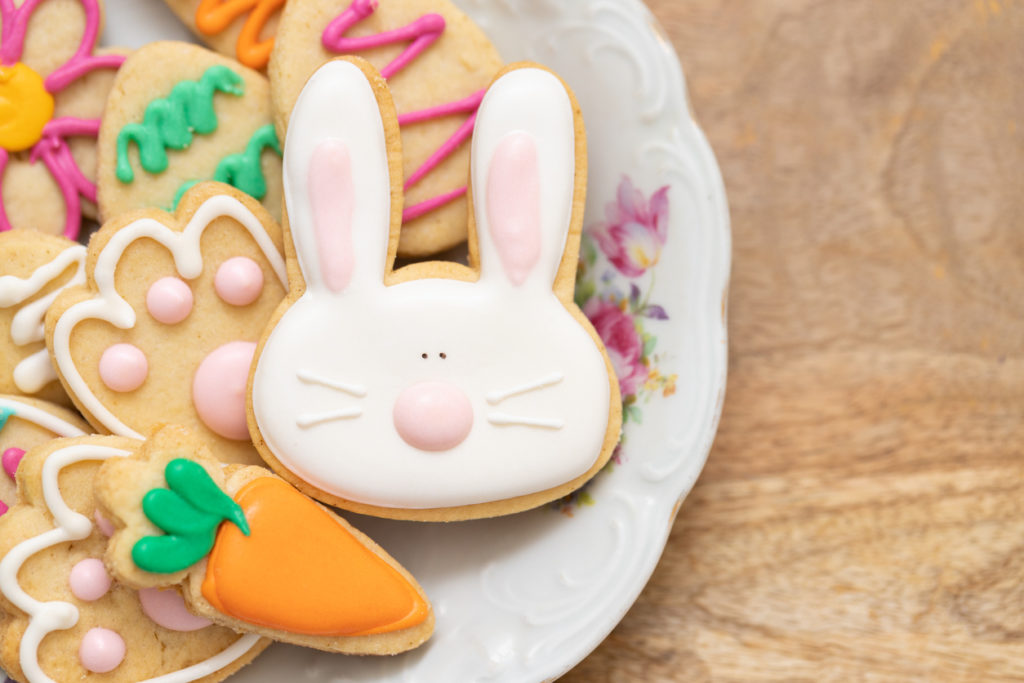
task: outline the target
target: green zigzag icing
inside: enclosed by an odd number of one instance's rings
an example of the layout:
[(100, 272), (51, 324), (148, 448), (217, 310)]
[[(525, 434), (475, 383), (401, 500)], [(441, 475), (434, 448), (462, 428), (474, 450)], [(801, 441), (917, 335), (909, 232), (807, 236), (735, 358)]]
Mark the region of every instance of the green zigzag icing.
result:
[(133, 141), (137, 145), (142, 168), (152, 174), (162, 173), (168, 166), (167, 149), (184, 150), (192, 144), (193, 134), (206, 135), (216, 130), (218, 122), (213, 105), (213, 96), (218, 91), (237, 96), (244, 95), (244, 82), (241, 76), (225, 65), (215, 65), (208, 68), (199, 81), (182, 81), (175, 85), (167, 97), (154, 100), (147, 105), (142, 123), (128, 123), (121, 130), (117, 139), (117, 152), (116, 177), (123, 183), (132, 183), (134, 174), (128, 155), (129, 146)]
[(142, 499), (143, 512), (150, 521), (165, 533), (159, 536), (145, 536), (135, 543), (132, 549), (133, 562), (142, 570), (153, 573), (172, 573), (188, 568), (206, 556), (213, 547), (219, 525), (225, 521), (235, 524), (247, 537), (251, 533), (243, 509), (216, 485), (202, 466), (188, 459), (178, 458), (169, 462), (165, 468), (165, 479), (169, 488), (156, 488), (148, 491)]
[[(262, 152), (269, 147), (280, 157), (283, 153), (273, 124), (268, 124), (256, 130), (247, 145), (245, 151), (231, 155), (223, 159), (218, 165), (213, 179), (230, 185), (258, 200), (262, 200), (268, 191), (261, 163)], [(183, 195), (200, 181), (191, 180), (183, 183), (178, 190), (174, 198), (172, 208), (176, 209)]]

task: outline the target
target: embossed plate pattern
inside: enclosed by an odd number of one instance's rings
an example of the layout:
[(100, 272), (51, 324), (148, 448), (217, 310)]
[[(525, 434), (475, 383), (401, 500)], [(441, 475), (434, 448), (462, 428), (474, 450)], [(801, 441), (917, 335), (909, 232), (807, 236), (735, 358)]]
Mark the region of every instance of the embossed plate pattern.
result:
[[(278, 682), (531, 682), (555, 679), (584, 658), (615, 626), (638, 596), (661, 555), (677, 507), (700, 473), (714, 437), (724, 393), (727, 351), (724, 307), (730, 262), (730, 235), (724, 187), (714, 157), (688, 109), (682, 71), (673, 50), (648, 10), (637, 0), (455, 0), (487, 31), (507, 60), (531, 59), (554, 67), (576, 91), (586, 119), (590, 149), (587, 225), (592, 234), (625, 210), (632, 195), (620, 193), (627, 179), (653, 212), (658, 189), (666, 186), (656, 218), (632, 216), (651, 232), (657, 220), (668, 220), (667, 237), (648, 250), (642, 274), (623, 274), (612, 246), (589, 239), (592, 254), (586, 270), (592, 286), (584, 297), (595, 311), (603, 304), (618, 304), (637, 324), (608, 344), (631, 374), (635, 400), (627, 418), (626, 439), (616, 464), (560, 510), (550, 507), (502, 519), (445, 525), (391, 522), (352, 516), (352, 522), (375, 538), (416, 575), (433, 601), (438, 615), (436, 636), (420, 650), (393, 658), (351, 658), (276, 645), (235, 678), (240, 683)], [(104, 44), (136, 45), (159, 38), (187, 38), (187, 33), (158, 0), (109, 0)]]

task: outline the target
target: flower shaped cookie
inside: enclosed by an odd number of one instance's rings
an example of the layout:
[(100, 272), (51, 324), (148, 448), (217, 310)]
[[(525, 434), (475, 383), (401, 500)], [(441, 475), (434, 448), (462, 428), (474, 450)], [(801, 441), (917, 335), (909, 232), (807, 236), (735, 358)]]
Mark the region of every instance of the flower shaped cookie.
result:
[(16, 7), (16, 0), (0, 0), (0, 129), (0, 230), (26, 226), (50, 233), (62, 232), (73, 240), (78, 235), (83, 211), (91, 214), (91, 206), (83, 206), (83, 200), (95, 203), (95, 139), (112, 73), (124, 60), (123, 54), (97, 53), (96, 46), (102, 19), (101, 0), (25, 0)]

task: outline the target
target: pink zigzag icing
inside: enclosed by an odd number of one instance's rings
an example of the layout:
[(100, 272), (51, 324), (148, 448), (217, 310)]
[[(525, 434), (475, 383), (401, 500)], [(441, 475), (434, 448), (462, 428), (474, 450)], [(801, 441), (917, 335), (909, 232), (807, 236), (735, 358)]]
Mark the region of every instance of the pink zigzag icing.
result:
[[(326, 50), (338, 53), (350, 53), (402, 42), (411, 42), (399, 55), (381, 70), (382, 77), (389, 79), (411, 63), (442, 35), (447, 25), (443, 16), (433, 13), (424, 15), (406, 26), (373, 35), (351, 38), (346, 38), (344, 34), (375, 11), (377, 7), (377, 0), (353, 0), (349, 7), (329, 24), (322, 35), (322, 42)], [(407, 178), (404, 186), (406, 191), (421, 180), (447, 158), (472, 135), (476, 119), (476, 114), (486, 90), (481, 90), (462, 100), (399, 115), (399, 124), (404, 126), (458, 114), (470, 114), (465, 122), (418, 168)], [(403, 222), (408, 222), (427, 214), (465, 195), (468, 189), (464, 186), (405, 208), (403, 212)]]

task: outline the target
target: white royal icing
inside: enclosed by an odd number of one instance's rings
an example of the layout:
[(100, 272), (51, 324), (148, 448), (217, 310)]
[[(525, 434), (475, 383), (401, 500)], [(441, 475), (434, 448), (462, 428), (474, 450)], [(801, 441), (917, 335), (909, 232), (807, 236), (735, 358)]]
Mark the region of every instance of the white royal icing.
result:
[[(88, 444), (78, 444), (56, 450), (47, 457), (42, 469), (42, 483), (44, 499), (56, 525), (54, 529), (19, 543), (0, 560), (0, 590), (9, 601), (30, 617), (29, 623), (20, 641), (19, 654), (21, 666), (29, 683), (57, 683), (42, 670), (38, 655), (38, 647), (50, 632), (72, 628), (79, 620), (79, 611), (73, 604), (58, 600), (43, 602), (31, 597), (18, 583), (18, 574), (23, 564), (34, 555), (58, 544), (86, 539), (92, 531), (94, 521), (71, 509), (64, 500), (59, 489), (59, 473), (64, 468), (83, 461), (103, 461), (111, 458), (128, 456), (131, 452), (111, 447)], [(187, 683), (202, 678), (227, 666), (249, 651), (259, 641), (259, 636), (251, 634), (241, 638), (215, 656), (190, 667), (142, 682), (147, 683)]]
[(62, 314), (55, 325), (53, 341), (53, 354), (56, 364), (69, 388), (87, 412), (114, 434), (139, 439), (145, 437), (123, 422), (108, 409), (92, 391), (75, 364), (70, 348), (70, 338), (75, 327), (84, 320), (92, 319), (103, 320), (121, 329), (131, 329), (136, 323), (136, 313), (117, 291), (115, 285), (115, 270), (125, 250), (135, 241), (145, 238), (153, 239), (171, 252), (178, 272), (184, 279), (194, 279), (204, 271), (200, 240), (207, 226), (220, 217), (231, 217), (244, 227), (255, 241), (282, 284), (287, 287), (287, 275), (284, 260), (260, 222), (239, 200), (226, 195), (217, 195), (203, 201), (183, 231), (178, 232), (151, 218), (140, 219), (118, 230), (106, 244), (97, 259), (93, 276), (99, 292), (91, 298), (73, 305)]
[[(251, 397), (256, 423), (269, 449), (285, 468), (320, 489), (344, 499), (382, 507), (421, 509), (498, 501), (556, 487), (588, 472), (601, 454), (609, 421), (611, 388), (604, 357), (588, 333), (551, 290), (566, 243), (574, 197), (575, 123), (570, 97), (557, 77), (533, 67), (512, 71), (492, 86), (481, 106), (473, 144), (473, 188), (486, 188), (496, 146), (512, 133), (538, 151), (539, 184), (537, 252), (503, 266), (501, 246), (491, 240), (486, 192), (474, 191), (481, 269), (478, 282), (431, 278), (384, 286), (391, 202), (384, 128), (374, 93), (358, 66), (336, 60), (317, 70), (302, 93), (293, 113), (285, 147), (284, 185), (292, 236), (307, 288), (269, 334), (255, 370)], [(464, 440), (447, 450), (421, 450), (410, 446), (396, 430), (394, 410), (398, 394), (415, 383), (439, 381), (464, 393), (472, 409), (472, 426)], [(328, 147), (345, 151), (357, 173), (339, 175), (354, 199), (351, 209), (323, 211), (324, 196), (310, 197), (310, 161)], [(350, 214), (352, 228), (333, 244), (324, 217), (342, 220)], [(351, 254), (332, 254), (317, 238), (325, 233), (335, 247), (351, 244)], [(343, 287), (321, 271), (324, 267), (349, 269)]]
[(75, 437), (87, 435), (80, 428), (40, 408), (12, 398), (0, 397), (0, 410), (7, 410), (11, 411), (10, 419), (20, 419), (45, 429), (59, 437)]
[[(24, 305), (13, 316), (10, 329), (11, 338), (15, 345), (20, 346), (45, 340), (44, 318), (49, 307), (66, 287), (85, 283), (85, 270), (86, 246), (74, 245), (59, 253), (54, 259), (38, 268), (27, 278), (21, 278), (11, 275), (0, 276), (0, 308), (8, 308), (22, 304), (37, 294), (73, 265), (77, 266), (73, 276), (62, 286), (32, 302)], [(15, 367), (13, 373), (14, 382), (19, 391), (28, 394), (37, 393), (47, 384), (58, 378), (45, 348), (21, 360)]]

